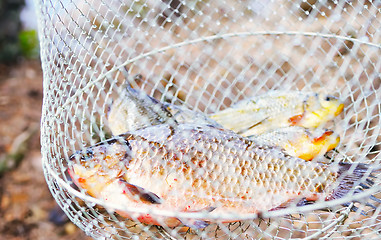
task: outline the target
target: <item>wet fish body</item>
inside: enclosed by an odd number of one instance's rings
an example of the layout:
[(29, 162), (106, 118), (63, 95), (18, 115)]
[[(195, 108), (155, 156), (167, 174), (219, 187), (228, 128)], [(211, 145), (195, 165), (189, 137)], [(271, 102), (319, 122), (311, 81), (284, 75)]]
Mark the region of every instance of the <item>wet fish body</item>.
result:
[(113, 135), (118, 135), (128, 131), (164, 123), (169, 120), (172, 116), (163, 105), (162, 103), (142, 92), (133, 88), (129, 85), (125, 83), (119, 97), (112, 103), (107, 117), (109, 125)]
[[(309, 162), (293, 157), (276, 147), (261, 146), (230, 131), (207, 125), (183, 124), (173, 125), (161, 124), (130, 132), (75, 153), (70, 158), (68, 170), (73, 180), (79, 187), (86, 189), (87, 193), (108, 203), (118, 204), (122, 208), (133, 209), (137, 207), (153, 208), (163, 210), (183, 212), (214, 211), (212, 213), (257, 213), (274, 209), (287, 203), (301, 199), (314, 200), (320, 199), (331, 200), (345, 195), (364, 174), (363, 166), (352, 169), (351, 175), (345, 178), (340, 177), (349, 169), (347, 164), (326, 165), (315, 162)], [(208, 219), (184, 221), (175, 217), (165, 217), (159, 218), (145, 214), (137, 215), (127, 211), (117, 211), (120, 215), (149, 224), (163, 225), (174, 227), (184, 224), (196, 228), (206, 227)]]
[(211, 124), (216, 126), (220, 126), (214, 120), (210, 119), (202, 113), (191, 110), (185, 107), (178, 106), (168, 103), (163, 103), (141, 91), (134, 89), (129, 85), (125, 83), (120, 94), (111, 105), (108, 114), (108, 124), (114, 136), (125, 133), (129, 131), (135, 130), (150, 126), (166, 123), (170, 124), (175, 123), (196, 123)]
[(274, 146), (278, 146), (283, 149), (290, 155), (296, 157), (306, 160), (312, 160), (312, 159), (323, 155), (327, 152), (337, 147), (340, 141), (339, 135), (328, 129), (307, 129), (302, 127), (296, 126), (291, 126), (289, 127), (279, 128), (263, 133), (263, 134), (251, 136), (250, 139), (257, 143), (259, 145)]
[[(175, 105), (168, 103), (162, 103), (141, 91), (132, 88), (128, 85), (125, 85), (120, 96), (114, 102), (111, 107), (108, 117), (109, 124), (112, 131), (113, 135), (117, 135), (149, 126), (165, 123), (187, 123), (210, 124), (218, 127), (222, 127), (217, 122), (209, 118), (203, 113), (191, 110), (185, 107)], [(251, 136), (251, 139), (263, 145), (278, 146), (282, 148), (289, 154), (293, 156), (309, 160), (334, 148), (339, 144), (339, 137), (330, 131), (310, 130), (299, 126), (283, 127), (272, 129), (270, 125), (265, 124), (264, 128), (270, 127), (269, 130), (265, 129), (263, 134), (256, 134)], [(234, 122), (238, 116), (228, 117), (222, 121), (218, 119), (220, 112), (210, 116), (217, 117), (217, 120), (231, 128), (235, 131), (240, 122)], [(278, 92), (267, 94), (263, 101), (270, 100), (275, 97), (279, 98), (286, 96), (290, 92)], [(340, 112), (340, 104), (338, 100), (332, 99), (330, 105), (325, 105), (332, 113), (335, 109)], [(292, 100), (296, 100), (295, 98), (289, 97), (284, 99), (284, 105), (290, 105)], [(236, 111), (239, 116), (241, 109), (233, 107), (224, 111)], [(314, 96), (312, 93), (304, 94), (300, 93), (300, 97)], [(322, 117), (321, 124), (330, 119)], [(262, 117), (262, 110), (258, 110), (259, 117)], [(259, 103), (257, 107), (260, 108), (262, 103)], [(292, 97), (297, 94), (291, 93)], [(302, 103), (302, 98), (298, 101)]]
[(258, 135), (277, 128), (292, 126), (299, 126), (307, 128), (315, 128), (323, 125), (342, 112), (344, 105), (339, 99), (330, 95), (320, 94), (312, 92), (292, 91), (285, 91), (278, 90), (274, 91), (270, 91), (264, 94), (240, 101), (226, 109), (209, 116), (225, 128), (229, 129), (244, 136), (249, 136)]

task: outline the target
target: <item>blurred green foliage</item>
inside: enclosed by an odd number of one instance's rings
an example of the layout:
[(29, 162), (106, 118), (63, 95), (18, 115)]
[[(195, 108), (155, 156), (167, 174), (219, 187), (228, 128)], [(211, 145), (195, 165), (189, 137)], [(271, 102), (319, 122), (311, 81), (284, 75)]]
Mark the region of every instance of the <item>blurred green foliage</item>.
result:
[(27, 58), (38, 58), (39, 54), (39, 46), (38, 35), (36, 30), (28, 30), (26, 31), (21, 31), (19, 34), (19, 45), (22, 55)]

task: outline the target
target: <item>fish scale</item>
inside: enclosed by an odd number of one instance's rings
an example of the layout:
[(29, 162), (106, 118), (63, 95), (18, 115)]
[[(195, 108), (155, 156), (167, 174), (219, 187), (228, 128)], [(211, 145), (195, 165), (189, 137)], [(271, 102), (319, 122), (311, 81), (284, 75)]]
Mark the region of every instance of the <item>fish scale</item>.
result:
[[(293, 156), (308, 160), (324, 154), (338, 145), (340, 138), (330, 130), (316, 131), (304, 127), (316, 127), (321, 126), (331, 120), (343, 110), (343, 103), (333, 96), (311, 92), (291, 91), (272, 91), (237, 102), (230, 107), (219, 112), (207, 116), (200, 112), (190, 110), (185, 107), (161, 102), (136, 89), (131, 88), (127, 82), (123, 87), (121, 92), (112, 104), (108, 113), (108, 120), (111, 131), (115, 135), (157, 124), (168, 123), (185, 123), (210, 124), (217, 127), (222, 127), (232, 130), (261, 144), (280, 147)], [(218, 140), (211, 146), (215, 150), (217, 145), (222, 146)]]
[(324, 124), (339, 114), (343, 110), (344, 104), (333, 96), (311, 92), (293, 91), (286, 91), (276, 90), (267, 92), (267, 93), (242, 100), (223, 110), (210, 115), (210, 118), (214, 120), (225, 128), (229, 129), (244, 136), (255, 136), (266, 132), (272, 130), (284, 127), (293, 126), (301, 126), (307, 128), (315, 128)]
[[(363, 175), (355, 170), (348, 176), (344, 182), (340, 182), (340, 175), (344, 173), (342, 169), (346, 164), (339, 165), (335, 164), (328, 165), (316, 162), (307, 162), (303, 160), (289, 155), (279, 148), (259, 145), (231, 131), (208, 125), (182, 124), (163, 124), (149, 127), (124, 134), (107, 141), (88, 148), (84, 153), (92, 153), (86, 155), (81, 151), (76, 153), (72, 156), (69, 171), (77, 185), (87, 190), (90, 195), (100, 198), (106, 202), (111, 199), (119, 204), (122, 208), (145, 207), (152, 207), (163, 210), (184, 211), (197, 211), (211, 207), (213, 212), (256, 213), (275, 209), (291, 201), (304, 199), (325, 200), (335, 193), (336, 188), (343, 190), (344, 196), (354, 183), (354, 179), (358, 179)], [(183, 222), (168, 217), (165, 223), (169, 226), (177, 226)], [(161, 225), (152, 217), (147, 218), (141, 217), (139, 221)], [(128, 211), (117, 211), (123, 216), (130, 218)], [(91, 168), (95, 163), (102, 166), (95, 171)], [(123, 172), (122, 177), (115, 173), (115, 169)], [(210, 146), (218, 142), (216, 150)], [(145, 190), (138, 194), (135, 188)], [(133, 186), (134, 192), (127, 191)], [(124, 164), (114, 164), (117, 160)], [(150, 201), (142, 201), (137, 199), (147, 199)], [(152, 198), (161, 200), (156, 202)], [(223, 146), (223, 151), (218, 150)]]

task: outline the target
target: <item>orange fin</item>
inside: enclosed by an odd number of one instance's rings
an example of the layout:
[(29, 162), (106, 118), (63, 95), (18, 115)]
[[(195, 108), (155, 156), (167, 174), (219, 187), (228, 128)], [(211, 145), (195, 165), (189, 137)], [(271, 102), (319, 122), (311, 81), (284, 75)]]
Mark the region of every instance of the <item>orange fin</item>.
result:
[(155, 194), (140, 187), (129, 183), (122, 179), (119, 179), (119, 183), (123, 185), (125, 188), (125, 193), (127, 193), (145, 203), (156, 204), (160, 204), (163, 202), (162, 199)]
[(304, 115), (302, 114), (297, 115), (293, 116), (288, 119), (289, 123), (293, 126), (297, 125), (301, 120), (302, 119)]
[(297, 206), (302, 206), (309, 205), (315, 203), (315, 200), (309, 200), (306, 198), (302, 198), (297, 204)]
[(327, 137), (333, 134), (334, 132), (331, 130), (326, 130), (321, 136), (317, 137), (316, 137), (313, 139), (313, 143), (317, 143), (326, 139), (326, 137)]

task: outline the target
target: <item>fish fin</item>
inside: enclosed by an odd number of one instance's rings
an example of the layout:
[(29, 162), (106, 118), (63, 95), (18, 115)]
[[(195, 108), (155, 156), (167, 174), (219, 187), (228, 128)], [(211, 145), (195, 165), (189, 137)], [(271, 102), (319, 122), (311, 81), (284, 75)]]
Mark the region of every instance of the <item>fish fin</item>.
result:
[[(373, 174), (380, 171), (380, 168), (373, 169), (369, 169), (370, 165), (360, 163), (356, 164), (352, 163), (345, 163), (341, 162), (339, 165), (339, 169), (338, 173), (340, 182), (336, 189), (326, 198), (327, 201), (344, 197), (348, 193), (353, 190), (353, 194), (359, 193), (369, 188), (376, 183), (368, 178), (376, 178)], [(368, 200), (374, 201), (376, 205), (373, 204), (368, 201), (364, 202), (360, 201), (353, 201), (364, 205), (373, 208), (375, 211), (379, 206), (376, 204), (381, 204), (381, 200), (373, 195), (370, 195)], [(356, 212), (359, 208), (352, 206), (351, 210)], [(349, 206), (350, 202), (342, 205), (345, 206)], [(361, 211), (362, 216), (367, 214), (363, 211)], [(348, 172), (350, 174), (343, 174)]]
[(289, 118), (288, 120), (291, 125), (294, 126), (298, 125), (299, 121), (300, 122), (304, 115), (302, 114), (298, 114), (300, 115), (296, 115)]
[[(381, 202), (381, 200), (372, 195), (368, 197), (370, 198), (369, 199), (374, 201), (376, 202), (376, 205), (373, 204), (367, 201), (368, 202), (364, 202), (356, 201), (357, 202), (373, 209), (373, 210), (377, 210), (379, 206), (377, 204), (380, 204)], [(354, 205), (351, 207), (351, 211), (357, 212), (359, 209), (360, 208), (356, 207)], [(360, 211), (361, 215), (365, 216), (368, 214), (363, 210)], [(345, 204), (342, 205), (344, 206), (349, 206), (349, 203)]]
[(245, 129), (243, 129), (239, 131), (237, 131), (237, 134), (242, 134), (252, 129), (266, 121), (269, 117), (267, 117), (263, 119), (262, 120), (255, 123)]
[[(196, 229), (199, 229), (207, 227), (210, 223), (206, 221), (198, 219), (190, 219), (184, 218), (186, 219), (178, 219), (181, 223), (188, 227)], [(209, 206), (199, 210), (187, 211), (188, 212), (211, 212), (217, 208)]]
[(358, 185), (364, 189), (368, 189), (371, 187), (362, 183), (361, 183)]
[[(366, 183), (370, 185), (371, 186), (375, 184), (375, 182), (374, 181), (369, 179), (368, 177), (366, 180)], [(369, 177), (371, 177), (370, 175)]]
[(341, 162), (337, 164), (339, 165), (338, 175), (338, 180), (340, 181), (337, 187), (333, 191), (326, 199), (327, 201), (344, 197), (347, 193), (351, 191), (355, 187), (361, 186), (363, 183), (368, 178), (372, 171), (369, 170), (369, 165), (360, 163), (356, 164)]
[(304, 198), (291, 199), (283, 203), (276, 207), (269, 210), (269, 211), (273, 211), (287, 208), (292, 205), (301, 206), (303, 206), (311, 204), (315, 202), (315, 200), (310, 200), (304, 197)]
[(378, 203), (381, 203), (381, 199), (378, 198), (372, 195), (369, 197), (369, 198), (374, 201)]
[(156, 204), (160, 204), (164, 201), (161, 198), (154, 193), (146, 190), (145, 189), (135, 185), (129, 183), (122, 179), (119, 179), (119, 183), (123, 185), (125, 188), (125, 192), (132, 196), (137, 198), (143, 202), (145, 203)]
[[(167, 106), (155, 98), (148, 95), (145, 92), (137, 90), (138, 89), (133, 88), (130, 84), (126, 84), (125, 87), (126, 92), (128, 97), (132, 99), (138, 109), (138, 111), (149, 111), (152, 116), (150, 117), (154, 116), (158, 122), (163, 123), (170, 120), (173, 124), (177, 124), (176, 120), (172, 119), (172, 113), (168, 110)], [(139, 103), (141, 104), (136, 104)]]
[(270, 209), (269, 211), (274, 211), (287, 208), (288, 207), (294, 202), (296, 201), (294, 199), (290, 199), (292, 200), (289, 200), (283, 203), (276, 207)]
[(209, 226), (210, 223), (207, 222), (203, 220), (187, 219), (185, 220), (180, 220), (181, 223), (186, 226), (190, 228), (197, 229), (205, 228), (205, 227)]
[[(358, 212), (360, 209), (354, 205), (352, 204), (351, 209), (350, 207), (350, 211), (354, 212)], [(342, 205), (342, 206), (347, 207), (349, 207), (351, 204), (349, 203), (345, 203), (343, 204)], [(360, 212), (361, 215), (366, 216), (366, 212), (362, 210)]]
[[(298, 208), (300, 206), (304, 206), (308, 205), (313, 204), (317, 201), (313, 200), (309, 200), (305, 198), (302, 198), (297, 204)], [(359, 210), (359, 208), (353, 205), (352, 205), (350, 209), (350, 211), (354, 212), (358, 212)], [(330, 208), (324, 208), (319, 210), (326, 211), (332, 211), (332, 209)], [(349, 207), (350, 205), (350, 203), (345, 203), (341, 205), (345, 207)], [(367, 214), (362, 210), (361, 210), (360, 214), (365, 216)]]
[(312, 142), (314, 143), (318, 143), (323, 141), (327, 139), (326, 138), (332, 135), (333, 133), (334, 135), (334, 131), (327, 129), (325, 129), (323, 134), (321, 136), (315, 137), (313, 138)]
[[(347, 163), (341, 162), (337, 165), (339, 166), (338, 175), (339, 184), (333, 191), (325, 200), (328, 201), (341, 198), (350, 193), (356, 194), (370, 188), (375, 182), (368, 178), (375, 178), (374, 173), (381, 170), (377, 168), (373, 170), (369, 169), (370, 165), (359, 163)], [(368, 198), (376, 203), (374, 204), (370, 203), (369, 201), (365, 202), (359, 201), (352, 201), (362, 204), (371, 208), (375, 210), (378, 208), (377, 204), (381, 204), (381, 200), (373, 195)], [(304, 198), (300, 200), (297, 204), (297, 206), (303, 206), (307, 205), (312, 204), (319, 199), (312, 197), (310, 198)], [(354, 206), (353, 203), (350, 210), (354, 212), (358, 212), (361, 208)], [(351, 201), (341, 205), (348, 207), (351, 205)], [(361, 209), (360, 214), (365, 216), (366, 212)], [(329, 210), (329, 208), (325, 209), (320, 210)]]
[(295, 205), (298, 206), (302, 206), (309, 205), (315, 203), (315, 201), (313, 200), (308, 200), (307, 198), (303, 198)]
[(187, 211), (185, 212), (211, 212), (215, 210), (217, 208), (215, 207), (210, 206), (203, 208), (199, 210), (195, 210)]

